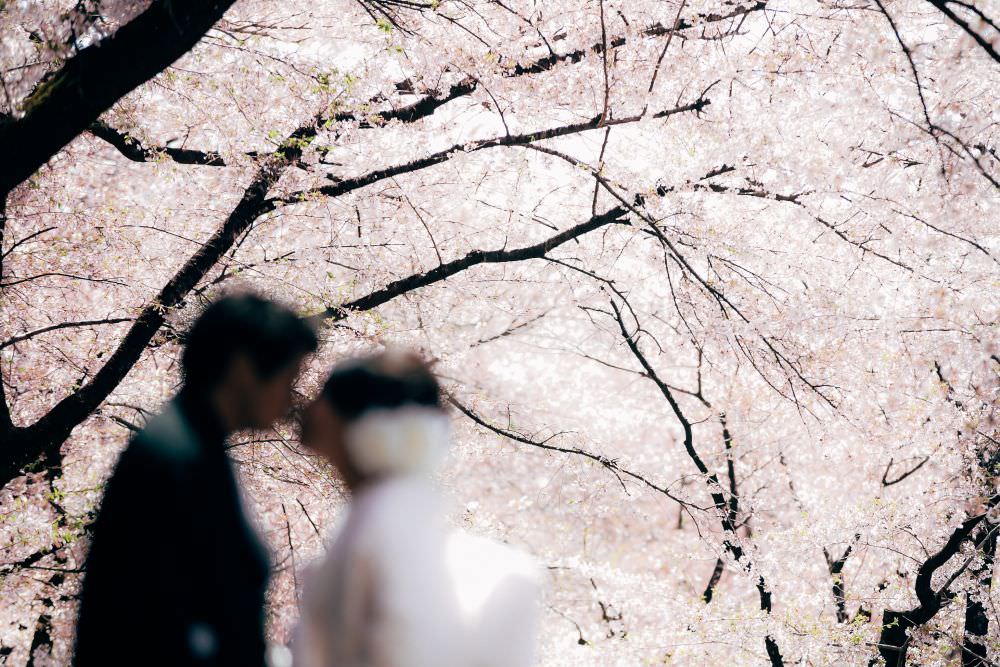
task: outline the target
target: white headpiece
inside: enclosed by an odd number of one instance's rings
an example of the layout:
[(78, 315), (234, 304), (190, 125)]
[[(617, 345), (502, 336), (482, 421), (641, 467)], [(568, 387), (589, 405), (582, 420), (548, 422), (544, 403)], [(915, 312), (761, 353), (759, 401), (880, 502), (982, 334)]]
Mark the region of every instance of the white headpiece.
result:
[(347, 426), (345, 441), (348, 456), (359, 472), (365, 475), (382, 475), (433, 472), (445, 458), (449, 445), (449, 418), (438, 408), (410, 405), (405, 407), (372, 409)]

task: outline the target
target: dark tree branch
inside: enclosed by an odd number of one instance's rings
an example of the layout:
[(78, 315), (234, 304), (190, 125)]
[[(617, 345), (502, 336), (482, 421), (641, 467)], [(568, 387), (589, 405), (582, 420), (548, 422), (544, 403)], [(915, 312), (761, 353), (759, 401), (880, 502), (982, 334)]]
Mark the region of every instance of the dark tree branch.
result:
[[(0, 361), (0, 436), (6, 439), (13, 430), (13, 425), (9, 407), (6, 399), (3, 378), (2, 358)], [(6, 235), (8, 218), (6, 213), (7, 199), (6, 194), (0, 193), (0, 282), (4, 279), (3, 265), (3, 261), (6, 256), (2, 251)]]
[(506, 263), (545, 258), (546, 254), (557, 247), (597, 229), (610, 225), (627, 225), (627, 211), (619, 207), (615, 207), (584, 222), (569, 228), (536, 244), (512, 250), (474, 250), (462, 257), (439, 265), (428, 271), (414, 274), (393, 282), (362, 297), (336, 306), (330, 306), (316, 317), (336, 321), (344, 319), (352, 312), (365, 311), (383, 304), (401, 295), (443, 280), (479, 264)]
[(84, 131), (106, 110), (124, 95), (162, 71), (191, 49), (232, 4), (233, 0), (155, 0), (144, 12), (107, 39), (81, 50), (22, 104), (23, 117), (0, 124), (0, 155), (18, 157), (0, 161), (0, 195), (4, 195), (30, 176), (67, 144)]
[(935, 128), (934, 124), (931, 120), (920, 77), (911, 50), (902, 38), (894, 20), (880, 0), (873, 0), (888, 22), (894, 34), (906, 57), (911, 69), (925, 120), (929, 128)]
[(972, 23), (957, 14), (948, 6), (952, 4), (958, 5), (973, 12), (981, 22), (992, 27), (994, 31), (1000, 33), (1000, 28), (995, 20), (989, 18), (980, 10), (969, 3), (960, 3), (949, 0), (926, 0), (965, 32), (995, 61), (1000, 63), (1000, 55), (993, 43), (973, 28)]
[(74, 328), (122, 323), (123, 322), (132, 321), (132, 318), (107, 318), (109, 319), (66, 322), (51, 325), (39, 328), (26, 333), (14, 336), (4, 341), (0, 342), (0, 350), (12, 345), (51, 331)]
[[(915, 585), (915, 591), (918, 601), (917, 606), (907, 610), (896, 610), (886, 609), (883, 614), (882, 628), (878, 644), (878, 651), (887, 667), (905, 667), (911, 630), (927, 623), (949, 602), (952, 596), (948, 588), (953, 578), (939, 590), (935, 591), (932, 586), (932, 576), (952, 558), (960, 552), (962, 544), (970, 538), (973, 532), (985, 520), (986, 512), (969, 518), (953, 531), (943, 547), (925, 560), (918, 569)], [(987, 508), (994, 508), (1000, 501), (1000, 495), (995, 495), (987, 502)], [(987, 528), (991, 532), (996, 533), (996, 526)], [(877, 664), (874, 657), (869, 665)]]
[[(645, 376), (653, 382), (667, 401), (675, 417), (683, 429), (683, 444), (688, 456), (708, 483), (710, 495), (716, 508), (720, 511), (720, 522), (726, 537), (722, 543), (726, 551), (749, 572), (753, 572), (753, 564), (747, 558), (743, 548), (739, 545), (730, 505), (726, 502), (723, 492), (723, 488), (716, 474), (708, 469), (694, 446), (692, 423), (683, 412), (670, 387), (661, 379), (640, 348), (634, 334), (630, 333), (623, 316), (622, 310), (612, 297), (610, 304), (622, 336), (632, 354), (645, 371)], [(772, 596), (763, 576), (758, 574), (756, 584), (761, 610), (770, 613), (772, 608)], [(783, 657), (773, 637), (768, 634), (765, 638), (765, 648), (772, 667), (784, 667)]]
[[(587, 169), (593, 178), (628, 210), (648, 224), (644, 231), (658, 240), (669, 255), (676, 261), (683, 271), (697, 282), (716, 302), (723, 316), (727, 319), (731, 311), (747, 324), (751, 320), (721, 291), (701, 275), (680, 251), (675, 243), (666, 236), (655, 219), (643, 210), (646, 197), (641, 194), (635, 195), (633, 205), (591, 166), (561, 152), (544, 146), (525, 144), (526, 148), (555, 156), (577, 167)], [(837, 410), (837, 405), (823, 390), (831, 385), (820, 384), (807, 379), (799, 365), (791, 360), (769, 337), (761, 335), (760, 339), (782, 370), (788, 371), (833, 409)], [(786, 396), (758, 366), (750, 352), (741, 346), (741, 350), (763, 379), (780, 395), (793, 402), (801, 409), (801, 405), (795, 396)], [(702, 180), (733, 170), (728, 165), (724, 165), (698, 180)], [(676, 188), (659, 186), (654, 191), (657, 196), (662, 197)], [(717, 80), (702, 92), (698, 99), (703, 99), (709, 90), (716, 85)], [(786, 375), (786, 379), (791, 386), (792, 379)]]
[(689, 512), (688, 508), (703, 509), (674, 495), (667, 489), (656, 484), (644, 476), (629, 470), (620, 466), (617, 460), (613, 459), (575, 447), (561, 447), (547, 443), (551, 438), (543, 440), (536, 440), (510, 429), (497, 426), (490, 423), (484, 418), (458, 401), (453, 394), (448, 393), (448, 401), (473, 422), (505, 438), (541, 449), (567, 454), (578, 455), (596, 462), (614, 474), (627, 495), (629, 491), (620, 475), (629, 477), (676, 502)]
[(910, 469), (900, 474), (895, 478), (890, 480), (888, 477), (894, 462), (892, 458), (890, 460), (882, 477), (881, 482), (882, 486), (886, 487), (894, 485), (903, 481), (913, 474), (920, 470), (930, 459), (930, 455), (924, 458)]
[[(98, 119), (87, 128), (92, 135), (109, 143), (128, 159), (137, 162), (150, 162), (162, 157), (180, 164), (215, 166), (228, 166), (219, 152), (161, 146), (146, 147), (136, 139)], [(476, 90), (478, 81), (467, 79), (452, 85), (444, 95), (433, 93), (409, 105), (372, 114), (360, 115), (354, 112), (340, 112), (330, 118), (328, 122), (358, 122), (361, 128), (375, 128), (393, 120), (405, 123), (412, 123), (431, 115), (440, 107), (455, 99), (470, 94)], [(250, 157), (258, 157), (257, 153), (246, 153)], [(371, 99), (368, 104), (376, 103), (376, 99)]]
[[(841, 555), (835, 560), (824, 546), (823, 552), (832, 581), (832, 591), (837, 610), (836, 615), (837, 623), (847, 623), (849, 619), (846, 607), (846, 595), (843, 571), (847, 561), (853, 550), (853, 544), (849, 544)], [(857, 542), (861, 538), (860, 534), (856, 534), (853, 541)]]
[[(298, 203), (322, 196), (336, 197), (386, 179), (421, 170), (448, 161), (458, 152), (470, 153), (497, 147), (527, 146), (543, 140), (567, 136), (595, 129), (638, 122), (644, 118), (639, 114), (623, 118), (603, 120), (603, 115), (598, 115), (586, 121), (517, 135), (505, 135), (453, 145), (445, 149), (409, 162), (369, 172), (365, 174), (320, 187), (296, 192), (284, 197), (268, 200), (269, 211), (279, 206)], [(712, 102), (708, 98), (701, 96), (693, 102), (653, 114), (652, 118), (664, 118), (676, 114), (688, 112), (700, 112)]]
[(544, 317), (548, 313), (543, 313), (519, 323), (512, 322), (511, 325), (499, 333), (478, 340), (470, 345), (470, 347), (475, 347), (496, 341), (503, 338), (514, 335), (518, 331), (527, 327)]
[(716, 560), (713, 570), (706, 585), (705, 590), (702, 595), (702, 598), (706, 604), (710, 603), (714, 596), (714, 592), (720, 581), (724, 571), (725, 559), (720, 555)]
[(45, 558), (55, 553), (58, 547), (52, 546), (32, 553), (27, 556), (16, 561), (0, 564), (0, 575), (6, 576), (17, 572), (21, 570), (34, 568), (37, 564)]
[(220, 153), (181, 148), (163, 147), (150, 148), (143, 146), (139, 140), (126, 135), (117, 129), (98, 119), (88, 127), (88, 131), (96, 137), (110, 144), (128, 159), (137, 162), (146, 162), (155, 161), (161, 156), (168, 158), (176, 163), (212, 166), (227, 166)]
[[(727, 521), (735, 527), (739, 510), (739, 498), (735, 470), (735, 464), (732, 454), (733, 437), (729, 429), (725, 413), (720, 413), (718, 417), (722, 430), (724, 449), (726, 453), (727, 474), (729, 489), (729, 496), (727, 504)], [(706, 604), (711, 602), (716, 588), (724, 571), (724, 559), (720, 556), (717, 561), (702, 596)], [(700, 399), (706, 407), (711, 408), (711, 404), (702, 396), (700, 387), (694, 395)]]
[(671, 43), (673, 35), (681, 28), (681, 15), (686, 5), (686, 0), (682, 0), (677, 12), (673, 27), (668, 33), (668, 38), (656, 62), (647, 91), (647, 95), (652, 94), (659, 74), (662, 63)]
[(993, 574), (995, 554), (997, 545), (997, 530), (992, 528), (987, 524), (985, 530), (981, 527), (974, 541), (976, 547), (982, 550), (983, 561), (972, 573), (974, 581), (978, 584), (978, 590), (967, 592), (966, 597), (964, 632), (962, 647), (962, 667), (988, 667), (994, 664), (988, 660), (987, 641), (990, 621), (986, 606), (993, 584)]

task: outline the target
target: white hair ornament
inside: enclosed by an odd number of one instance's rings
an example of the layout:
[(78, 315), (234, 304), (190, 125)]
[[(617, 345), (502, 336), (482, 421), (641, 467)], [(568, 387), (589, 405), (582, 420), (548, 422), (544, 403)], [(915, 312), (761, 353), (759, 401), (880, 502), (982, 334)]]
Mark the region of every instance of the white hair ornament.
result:
[(346, 450), (351, 461), (360, 473), (365, 475), (428, 474), (434, 471), (445, 458), (449, 445), (449, 417), (439, 409), (425, 406), (405, 406), (403, 407), (374, 409), (366, 412), (358, 419), (348, 425), (345, 436)]

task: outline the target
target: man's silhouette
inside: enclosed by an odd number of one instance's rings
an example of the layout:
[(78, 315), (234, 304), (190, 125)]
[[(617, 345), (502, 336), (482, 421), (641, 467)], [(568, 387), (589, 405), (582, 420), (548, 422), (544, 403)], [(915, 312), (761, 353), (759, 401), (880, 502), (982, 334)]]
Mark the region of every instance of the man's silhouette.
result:
[(207, 308), (190, 329), (182, 357), (184, 384), (179, 394), (133, 439), (121, 456), (107, 488), (94, 531), (83, 584), (74, 661), (78, 667), (95, 665), (180, 666), (197, 665), (259, 667), (265, 664), (263, 607), (269, 567), (265, 549), (246, 519), (225, 446), (226, 437), (236, 430), (268, 427), (287, 413), (291, 405), (293, 384), (303, 360), (317, 345), (316, 335), (306, 323), (284, 307), (254, 295), (224, 297)]

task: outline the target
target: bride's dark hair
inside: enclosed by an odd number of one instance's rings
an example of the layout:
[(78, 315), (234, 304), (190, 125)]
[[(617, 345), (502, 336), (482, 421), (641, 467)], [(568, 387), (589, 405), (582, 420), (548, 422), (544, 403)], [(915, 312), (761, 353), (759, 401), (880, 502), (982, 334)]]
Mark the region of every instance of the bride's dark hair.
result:
[(347, 360), (336, 365), (331, 372), (323, 388), (322, 395), (342, 418), (352, 422), (371, 409), (400, 407), (410, 405), (442, 408), (440, 385), (426, 362), (413, 352), (387, 351), (364, 357)]

